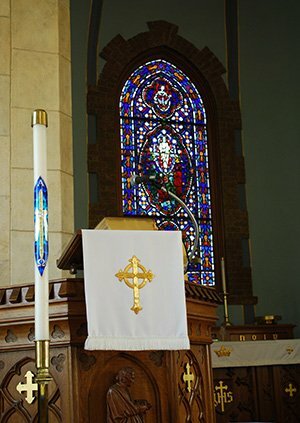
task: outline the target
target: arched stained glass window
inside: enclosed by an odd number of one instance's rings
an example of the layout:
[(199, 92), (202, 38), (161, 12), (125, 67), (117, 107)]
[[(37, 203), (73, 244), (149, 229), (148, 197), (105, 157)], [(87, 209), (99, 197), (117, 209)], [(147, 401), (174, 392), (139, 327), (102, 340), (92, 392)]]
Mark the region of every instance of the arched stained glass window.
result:
[(188, 277), (190, 281), (207, 285), (215, 285), (215, 275), (210, 183), (209, 178), (206, 114), (202, 99), (196, 87), (182, 71), (167, 61), (159, 59), (150, 61), (136, 69), (130, 76), (123, 87), (120, 99), (121, 167), (122, 181), (123, 214), (127, 216), (150, 216), (154, 218), (159, 229), (182, 231), (184, 244), (188, 254), (193, 246), (195, 239), (194, 228), (187, 214), (178, 202), (169, 197), (158, 185), (146, 182), (139, 185), (132, 185), (130, 179), (133, 174), (144, 175), (155, 175), (161, 185), (181, 198), (189, 208), (197, 220), (200, 230), (199, 245), (193, 261), (188, 268)]

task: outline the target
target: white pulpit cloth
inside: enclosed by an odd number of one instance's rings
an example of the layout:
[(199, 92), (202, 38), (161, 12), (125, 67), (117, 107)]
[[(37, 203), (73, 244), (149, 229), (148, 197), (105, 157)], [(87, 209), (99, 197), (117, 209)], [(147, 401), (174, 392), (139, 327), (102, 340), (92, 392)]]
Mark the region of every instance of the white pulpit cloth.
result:
[[(85, 343), (85, 350), (170, 350), (189, 349), (190, 345), (187, 333), (187, 321), (185, 295), (181, 232), (172, 231), (82, 230), (86, 305), (87, 311), (88, 337)], [(129, 261), (134, 255), (140, 260), (139, 265), (143, 266), (145, 271), (151, 271), (154, 275), (152, 281), (147, 283), (139, 292), (140, 303), (142, 310), (137, 314), (131, 310), (134, 302), (134, 290), (125, 284), (124, 278), (120, 282), (116, 274), (130, 265)], [(144, 273), (143, 268), (138, 268), (138, 273)], [(133, 283), (133, 279), (129, 278), (129, 283)], [(133, 272), (131, 267), (127, 272)], [(142, 277), (138, 282), (142, 282)]]
[(284, 340), (273, 340), (251, 341), (229, 341), (225, 342), (221, 341), (215, 342), (211, 345), (212, 363), (213, 368), (239, 367), (254, 366), (279, 365), (283, 365), (300, 364), (300, 339), (286, 339)]

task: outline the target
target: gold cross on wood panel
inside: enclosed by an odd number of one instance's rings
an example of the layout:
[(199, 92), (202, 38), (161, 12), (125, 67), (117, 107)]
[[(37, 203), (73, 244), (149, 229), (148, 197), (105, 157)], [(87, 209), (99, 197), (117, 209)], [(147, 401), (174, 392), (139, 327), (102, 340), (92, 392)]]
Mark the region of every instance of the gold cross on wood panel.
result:
[(31, 371), (27, 371), (26, 375), (25, 373), (26, 384), (22, 384), (20, 381), (16, 387), (17, 391), (21, 394), (22, 392), (26, 392), (27, 394), (25, 398), (26, 401), (30, 404), (34, 401), (35, 397), (35, 395), (33, 395), (33, 392), (37, 391), (38, 387), (37, 383), (33, 383), (33, 379), (34, 375)]
[(188, 392), (191, 392), (192, 388), (191, 389), (191, 384), (194, 380), (194, 374), (190, 372), (190, 365), (188, 362), (186, 365), (186, 371), (183, 375), (183, 381), (186, 383)]
[(297, 392), (297, 390), (293, 385), (292, 383), (289, 383), (288, 388), (285, 388), (285, 392), (290, 394), (288, 395), (291, 397), (292, 397), (295, 395), (293, 394)]

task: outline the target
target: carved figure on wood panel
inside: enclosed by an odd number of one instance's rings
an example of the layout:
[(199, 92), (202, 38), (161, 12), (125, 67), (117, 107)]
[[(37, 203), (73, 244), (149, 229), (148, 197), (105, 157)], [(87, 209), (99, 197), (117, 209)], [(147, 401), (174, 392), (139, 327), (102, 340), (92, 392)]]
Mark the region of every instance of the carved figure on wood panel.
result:
[(151, 404), (146, 400), (133, 400), (130, 394), (129, 387), (134, 383), (135, 373), (133, 369), (129, 367), (125, 367), (119, 371), (116, 377), (117, 382), (108, 389), (107, 396), (107, 423), (143, 423), (146, 412), (151, 408)]

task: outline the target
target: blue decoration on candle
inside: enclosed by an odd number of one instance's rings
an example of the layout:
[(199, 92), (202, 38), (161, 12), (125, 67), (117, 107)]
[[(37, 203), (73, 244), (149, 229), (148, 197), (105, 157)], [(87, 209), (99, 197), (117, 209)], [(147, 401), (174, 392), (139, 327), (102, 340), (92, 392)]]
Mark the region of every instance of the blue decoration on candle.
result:
[(42, 177), (39, 177), (35, 185), (34, 190), (34, 217), (35, 239), (34, 243), (35, 261), (40, 274), (42, 276), (46, 267), (48, 259), (49, 248), (48, 235), (48, 192), (46, 184)]

